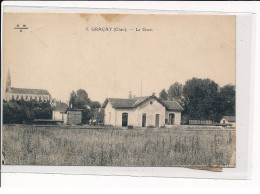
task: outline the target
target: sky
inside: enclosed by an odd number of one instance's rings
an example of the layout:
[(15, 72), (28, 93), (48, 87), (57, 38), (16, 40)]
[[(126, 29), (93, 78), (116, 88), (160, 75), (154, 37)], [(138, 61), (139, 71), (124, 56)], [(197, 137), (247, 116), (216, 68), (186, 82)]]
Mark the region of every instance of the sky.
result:
[[(142, 82), (142, 96), (150, 95), (154, 92), (158, 95), (163, 88), (167, 89), (175, 82), (185, 83), (185, 81), (194, 77), (201, 78), (210, 78), (221, 86), (228, 84), (235, 84), (235, 24), (236, 20), (235, 16), (228, 15), (116, 15), (58, 13), (4, 13), (4, 32), (3, 36), (4, 44), (4, 87), (8, 68), (9, 66), (12, 80), (12, 87), (47, 89), (52, 97), (65, 102), (69, 100), (69, 95), (72, 90), (85, 89), (92, 100), (102, 102), (108, 97), (127, 98), (130, 90), (136, 96), (141, 96), (141, 80)], [(13, 27), (25, 25), (29, 28), (21, 32)], [(128, 31), (113, 31), (120, 28)]]

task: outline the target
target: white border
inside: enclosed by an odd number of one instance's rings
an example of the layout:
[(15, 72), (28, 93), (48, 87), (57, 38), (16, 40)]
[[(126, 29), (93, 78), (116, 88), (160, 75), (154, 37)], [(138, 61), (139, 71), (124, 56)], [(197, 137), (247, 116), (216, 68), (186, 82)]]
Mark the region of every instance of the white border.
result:
[[(81, 174), (98, 175), (136, 176), (148, 176), (171, 177), (181, 177), (204, 178), (236, 179), (245, 179), (249, 178), (251, 167), (249, 167), (251, 163), (251, 154), (249, 145), (252, 139), (252, 126), (250, 122), (252, 119), (252, 89), (253, 85), (252, 83), (253, 57), (254, 34), (251, 30), (255, 28), (254, 23), (254, 18), (252, 21), (252, 14), (245, 13), (241, 14), (234, 13), (212, 12), (194, 12), (190, 11), (188, 12), (180, 11), (176, 12), (167, 10), (169, 11), (157, 11), (161, 14), (177, 14), (181, 13), (196, 14), (228, 14), (237, 15), (237, 34), (236, 45), (237, 43), (236, 58), (237, 64), (236, 68), (237, 74), (237, 84), (236, 82), (237, 90), (237, 168), (227, 168), (220, 172), (201, 171), (184, 168), (171, 167), (171, 168), (148, 167), (144, 168), (138, 167), (89, 167), (75, 166), (71, 167), (65, 166), (8, 166), (6, 165), (2, 166), (2, 172), (11, 172), (15, 173), (20, 172), (45, 173)], [(75, 8), (72, 9), (53, 7), (47, 8), (39, 8), (41, 11), (49, 13), (59, 9), (59, 12), (64, 12), (64, 10), (69, 10), (73, 12), (76, 10), (93, 13), (101, 12), (104, 13), (113, 13), (111, 12), (120, 13), (155, 13), (154, 10), (137, 10), (115, 9), (104, 9), (106, 10), (82, 8), (80, 10)], [(3, 11), (17, 11), (18, 7), (10, 7), (8, 8), (4, 7)], [(30, 12), (35, 11), (35, 8), (29, 8)], [(23, 7), (24, 11), (28, 11), (28, 8)], [(2, 5), (10, 2), (4, 2)], [(247, 66), (251, 63), (250, 67)]]

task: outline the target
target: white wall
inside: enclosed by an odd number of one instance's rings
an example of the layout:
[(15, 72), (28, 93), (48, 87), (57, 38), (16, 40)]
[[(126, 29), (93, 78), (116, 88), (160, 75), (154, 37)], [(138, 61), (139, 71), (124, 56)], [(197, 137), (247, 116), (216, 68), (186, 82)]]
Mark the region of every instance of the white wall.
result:
[(115, 124), (116, 122), (115, 126), (117, 126), (121, 127), (122, 125), (122, 114), (124, 113), (128, 113), (128, 125), (138, 126), (137, 125), (136, 120), (137, 118), (136, 113), (137, 115), (136, 109), (116, 109), (115, 112)]
[[(121, 127), (122, 125), (122, 114), (124, 113), (128, 113), (128, 125), (132, 125), (135, 127), (139, 126), (138, 127), (142, 126), (142, 117), (143, 113), (146, 113), (146, 126), (150, 125), (155, 126), (155, 115), (158, 114), (160, 115), (159, 123), (159, 127), (165, 124), (165, 107), (158, 102), (157, 100), (153, 99), (151, 99), (134, 109), (113, 109), (110, 103), (108, 103), (105, 109), (105, 124), (108, 125), (108, 124)], [(111, 119), (109, 123), (109, 120), (109, 112), (111, 112)], [(154, 103), (150, 104), (151, 100)]]
[[(138, 126), (142, 126), (142, 117), (143, 113), (146, 113), (146, 126), (150, 125), (155, 126), (156, 114), (158, 114), (160, 115), (159, 120), (159, 126), (161, 126), (165, 124), (165, 107), (156, 100), (152, 98), (153, 99), (148, 100), (144, 103), (140, 105), (137, 109), (137, 121), (136, 121)], [(152, 102), (152, 104), (149, 103)]]
[(223, 118), (224, 119), (221, 119), (220, 123), (223, 124), (224, 124), (224, 120), (226, 125), (228, 122), (228, 121)]
[[(220, 121), (220, 125), (221, 124), (231, 124), (232, 127), (236, 127), (236, 122), (229, 122), (224, 118)], [(225, 120), (225, 123), (224, 122)]]
[(63, 120), (62, 117), (62, 113), (59, 111), (53, 111), (52, 114), (52, 120), (58, 120), (62, 121)]
[(180, 125), (181, 123), (181, 112), (171, 111), (166, 111), (165, 115), (166, 119), (168, 119), (169, 122), (169, 114), (173, 113), (175, 115), (174, 120), (174, 125)]
[[(115, 109), (113, 108), (112, 107), (110, 102), (109, 101), (106, 107), (105, 106), (104, 114), (105, 112), (104, 119), (104, 124), (107, 125), (114, 125), (114, 126), (116, 125), (115, 120), (115, 115), (116, 117), (115, 113)], [(111, 113), (110, 121), (109, 119), (109, 113)]]

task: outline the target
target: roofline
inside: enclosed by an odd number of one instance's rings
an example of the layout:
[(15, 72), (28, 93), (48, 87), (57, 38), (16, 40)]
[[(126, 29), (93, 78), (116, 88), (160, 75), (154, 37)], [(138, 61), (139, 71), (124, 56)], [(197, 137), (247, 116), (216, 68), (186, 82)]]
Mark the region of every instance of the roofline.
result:
[(148, 99), (153, 98), (157, 100), (159, 102), (166, 108), (167, 108), (167, 106), (163, 101), (156, 97), (156, 96), (153, 95), (146, 98), (146, 99), (139, 103), (133, 106), (136, 107), (143, 103), (147, 101)]
[(168, 108), (166, 103), (165, 103), (157, 97), (153, 95), (151, 96), (147, 96), (147, 98), (139, 103), (134, 105), (133, 107), (116, 107), (118, 108), (113, 107), (112, 103), (110, 101), (110, 99), (121, 99), (125, 100), (127, 98), (106, 98), (106, 99), (102, 106), (100, 107), (105, 108), (106, 108), (106, 107), (109, 101), (111, 103), (112, 108), (117, 109), (131, 109), (138, 108), (136, 107), (147, 101), (148, 99), (153, 98), (156, 100), (166, 108), (166, 110), (174, 111), (178, 111), (180, 112), (184, 111), (183, 107), (175, 100), (175, 101), (179, 106), (181, 109), (182, 110), (178, 109), (170, 109)]
[(104, 102), (101, 107), (104, 108), (107, 106), (109, 99), (110, 98), (106, 98)]
[(182, 112), (184, 110), (182, 109), (183, 110), (177, 109), (170, 109), (166, 108), (167, 111), (169, 111)]
[[(236, 122), (236, 116), (222, 116), (222, 119), (221, 120), (225, 119), (226, 120), (229, 122)], [(230, 120), (224, 117), (234, 117), (234, 121), (233, 119)]]
[(117, 109), (132, 109), (137, 107), (116, 107), (118, 108), (113, 107), (112, 102), (111, 104), (110, 99), (120, 99), (124, 100), (127, 98), (106, 98), (105, 101), (101, 107), (102, 108), (106, 108), (107, 105), (110, 101), (112, 108)]
[[(51, 97), (51, 95), (47, 89), (42, 89), (28, 88), (23, 88), (11, 87), (11, 90), (8, 92), (11, 93), (17, 94), (13, 92), (12, 93), (12, 89), (16, 89), (27, 90), (35, 90), (42, 91), (43, 93), (43, 91), (47, 93), (48, 94), (37, 94), (40, 95), (50, 95)], [(26, 94), (28, 93), (23, 93)]]
[(122, 107), (116, 108), (112, 107), (115, 109), (136, 109), (138, 107)]
[(183, 112), (184, 110), (184, 108), (178, 103), (179, 102), (175, 100), (175, 101), (181, 108)]

